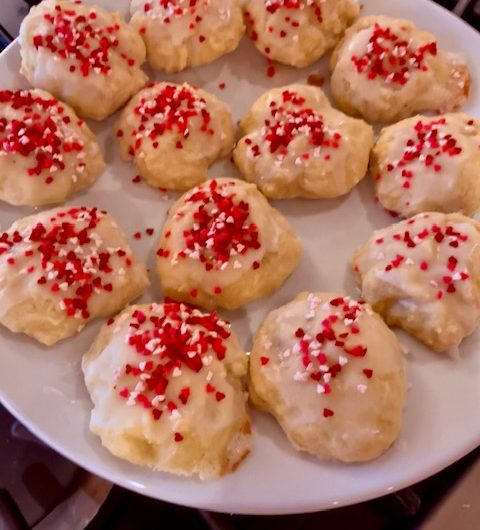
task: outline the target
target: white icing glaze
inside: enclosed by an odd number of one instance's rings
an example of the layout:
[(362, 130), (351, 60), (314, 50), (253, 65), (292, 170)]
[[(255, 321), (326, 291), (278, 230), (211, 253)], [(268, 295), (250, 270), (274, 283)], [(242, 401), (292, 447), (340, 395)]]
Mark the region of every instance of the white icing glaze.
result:
[(480, 237), (478, 224), (473, 220), (458, 214), (424, 213), (387, 228), (376, 231), (370, 240), (358, 250), (354, 258), (354, 263), (360, 278), (363, 298), (373, 305), (390, 323), (402, 326), (435, 349), (442, 351), (459, 344), (463, 337), (471, 333), (480, 321), (480, 301), (478, 259)]

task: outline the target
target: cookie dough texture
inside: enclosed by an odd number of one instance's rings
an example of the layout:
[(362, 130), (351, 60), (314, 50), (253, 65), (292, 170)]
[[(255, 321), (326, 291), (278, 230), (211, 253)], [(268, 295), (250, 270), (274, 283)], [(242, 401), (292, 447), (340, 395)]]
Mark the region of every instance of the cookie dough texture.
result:
[(160, 82), (141, 91), (133, 97), (123, 111), (116, 125), (121, 157), (127, 161), (133, 160), (141, 177), (151, 186), (184, 191), (205, 180), (209, 166), (219, 158), (226, 156), (230, 152), (234, 139), (234, 130), (229, 106), (214, 95), (185, 83), (181, 85)]
[(333, 108), (322, 90), (313, 86), (295, 84), (269, 90), (255, 102), (249, 112), (239, 123), (243, 135), (234, 151), (234, 161), (246, 180), (255, 183), (268, 198), (279, 199), (300, 197), (307, 198), (334, 198), (348, 193), (367, 173), (370, 150), (373, 145), (373, 129), (361, 120), (352, 118)]
[[(202, 479), (216, 478), (233, 471), (250, 451), (250, 422), (246, 406), (247, 397), (243, 384), (247, 373), (247, 358), (229, 324), (212, 315), (174, 302), (170, 303), (130, 306), (117, 316), (113, 323), (104, 325), (82, 362), (86, 385), (94, 405), (90, 421), (90, 430), (100, 437), (103, 445), (115, 456), (157, 470), (188, 476), (196, 474)], [(197, 349), (200, 335), (204, 347)], [(215, 340), (211, 335), (213, 331), (220, 333)]]
[(269, 59), (285, 64), (297, 67), (306, 67), (318, 60), (339, 41), (346, 28), (352, 24), (358, 16), (360, 9), (358, 0), (245, 0), (246, 18), (248, 26), (248, 33), (258, 50)]
[(298, 266), (301, 255), (301, 244), (284, 217), (272, 207), (254, 185), (232, 178), (219, 178), (204, 183), (186, 193), (171, 207), (161, 235), (157, 258), (157, 272), (166, 296), (185, 301), (210, 309), (217, 307), (235, 309), (249, 302), (268, 296), (279, 288)]
[(147, 59), (151, 67), (170, 73), (212, 62), (218, 58), (236, 49), (245, 31), (241, 0), (179, 0), (172, 2), (166, 2), (162, 0), (131, 0), (131, 24), (143, 38), (147, 51)]
[(39, 89), (32, 90), (0, 91), (0, 199), (14, 205), (40, 206), (63, 202), (74, 192), (92, 185), (103, 171), (105, 165), (101, 151), (95, 136), (83, 120), (79, 120), (72, 108), (54, 98), (51, 94)]
[(48, 346), (76, 334), (92, 319), (113, 314), (142, 293), (149, 284), (146, 269), (133, 255), (125, 236), (111, 216), (94, 208), (78, 207), (67, 207), (49, 210), (18, 220), (5, 232), (0, 235), (0, 322), (12, 332), (25, 334)]
[(21, 72), (34, 87), (42, 88), (72, 106), (80, 116), (101, 121), (119, 108), (147, 82), (147, 76), (140, 68), (146, 57), (145, 45), (135, 29), (125, 22), (122, 15), (107, 11), (100, 7), (86, 4), (78, 4), (64, 0), (46, 0), (31, 9), (21, 24), (20, 39), (22, 64)]
[(474, 220), (459, 214), (449, 214), (426, 212), (389, 227), (375, 231), (369, 240), (355, 252), (353, 262), (362, 296), (391, 326), (399, 326), (437, 352), (455, 350), (464, 338), (472, 333), (480, 321), (480, 225)]
[(255, 335), (250, 360), (250, 398), (254, 405), (274, 416), (295, 448), (322, 458), (351, 462), (367, 461), (376, 458), (385, 452), (399, 435), (406, 392), (405, 369), (397, 338), (370, 306), (333, 293), (300, 293), (294, 300), (268, 314)]
[(435, 36), (417, 28), (411, 21), (380, 16), (368, 16), (357, 20), (345, 33), (343, 38), (333, 51), (330, 62), (332, 96), (341, 110), (354, 116), (363, 116), (368, 122), (394, 122), (408, 117), (418, 112), (427, 111), (451, 112), (464, 104), (469, 94), (471, 82), (470, 71), (464, 60), (456, 55), (439, 49)]
[(480, 121), (464, 114), (447, 114), (436, 117), (417, 116), (383, 129), (371, 155), (371, 171), (375, 178), (375, 186), (376, 194), (380, 202), (386, 209), (397, 212), (406, 217), (427, 211), (438, 211), (446, 213), (460, 212), (472, 216), (480, 208), (480, 182), (478, 178), (478, 169), (480, 165)]

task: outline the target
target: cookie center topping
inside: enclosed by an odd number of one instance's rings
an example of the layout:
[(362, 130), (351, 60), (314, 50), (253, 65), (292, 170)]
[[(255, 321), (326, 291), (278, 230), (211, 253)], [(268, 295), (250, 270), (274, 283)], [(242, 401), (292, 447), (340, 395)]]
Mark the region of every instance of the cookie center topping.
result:
[[(463, 249), (469, 240), (469, 236), (451, 225), (447, 225), (443, 228), (434, 223), (427, 227), (415, 230), (413, 226), (417, 219), (410, 219), (407, 223), (412, 229), (396, 233), (391, 236), (391, 240), (397, 243), (396, 248), (400, 245), (406, 249), (406, 253), (394, 250), (396, 256), (386, 258), (385, 272), (391, 274), (397, 269), (408, 267), (417, 267), (422, 275), (418, 277), (426, 282), (436, 291), (436, 299), (440, 300), (445, 296), (457, 292), (458, 285), (470, 279), (463, 255)], [(410, 255), (415, 248), (425, 245), (428, 249), (432, 244), (436, 247), (449, 247), (446, 260), (442, 263), (437, 258), (440, 250), (433, 251), (435, 264), (423, 259), (415, 261)], [(376, 240), (377, 245), (382, 246), (386, 244), (384, 237)], [(423, 219), (428, 219), (430, 215), (424, 214)], [(441, 268), (432, 267), (438, 264)]]
[[(45, 49), (64, 60), (71, 61), (70, 72), (74, 72), (78, 69), (84, 77), (92, 73), (97, 74), (108, 74), (112, 71), (109, 63), (112, 50), (118, 51), (119, 44), (118, 35), (121, 26), (117, 23), (107, 26), (99, 25), (97, 21), (97, 13), (95, 9), (91, 9), (87, 15), (80, 14), (73, 9), (64, 9), (59, 5), (55, 5), (55, 12), (43, 14), (47, 24), (46, 33), (36, 33), (33, 37), (33, 44), (36, 49)], [(130, 66), (134, 66), (135, 61), (123, 53), (119, 53), (120, 58)]]
[(366, 75), (368, 79), (373, 80), (379, 78), (384, 80), (388, 83), (395, 84), (402, 86), (408, 82), (413, 71), (427, 71), (428, 69), (425, 63), (426, 56), (437, 56), (437, 43), (433, 42), (415, 48), (411, 45), (411, 41), (406, 40), (394, 33), (391, 28), (381, 26), (377, 23), (374, 27), (372, 35), (369, 40), (366, 53), (360, 57), (355, 55), (351, 59), (358, 73)]
[[(193, 223), (191, 228), (183, 233), (184, 249), (177, 253), (174, 259), (180, 260), (188, 258), (198, 260), (204, 265), (205, 270), (224, 270), (231, 260), (247, 254), (250, 249), (258, 250), (261, 246), (258, 229), (256, 225), (250, 221), (250, 207), (248, 202), (237, 199), (235, 193), (227, 189), (224, 183), (220, 184), (215, 180), (211, 180), (207, 189), (199, 189), (191, 193), (185, 200), (185, 204), (196, 204), (196, 209), (193, 215)], [(165, 252), (161, 248), (157, 255), (165, 257)], [(255, 261), (252, 266), (255, 270), (261, 265)]]
[(448, 157), (450, 158), (458, 156), (462, 153), (462, 149), (453, 135), (445, 130), (447, 123), (446, 118), (442, 118), (425, 123), (420, 120), (415, 124), (413, 137), (408, 139), (405, 146), (404, 151), (400, 159), (386, 165), (387, 172), (391, 172), (397, 169), (401, 169), (401, 176), (403, 180), (403, 187), (407, 189), (411, 187), (411, 181), (414, 176), (414, 172), (407, 167), (417, 161), (421, 162), (424, 167), (439, 173), (442, 169), (442, 158)]
[[(168, 133), (174, 133), (180, 135), (185, 141), (190, 135), (191, 129), (209, 135), (213, 135), (214, 131), (210, 126), (211, 116), (207, 108), (206, 101), (188, 86), (165, 85), (153, 98), (142, 98), (139, 104), (134, 108), (134, 114), (140, 117), (140, 125), (132, 131), (132, 136), (135, 140), (134, 144), (130, 146), (130, 152), (132, 156), (141, 146), (144, 138), (149, 138), (154, 148), (158, 148), (158, 138)], [(174, 146), (180, 150), (183, 146), (182, 140), (178, 140)]]
[[(0, 91), (0, 105), (4, 104), (1, 113), (5, 115), (0, 118), (0, 156), (5, 156), (9, 154), (16, 154), (34, 159), (33, 165), (27, 168), (28, 175), (33, 176), (43, 174), (47, 174), (44, 180), (47, 185), (53, 182), (55, 172), (65, 170), (64, 154), (69, 153), (75, 153), (78, 161), (74, 168), (76, 173), (82, 173), (85, 168), (85, 155), (83, 142), (67, 127), (71, 120), (64, 112), (64, 108), (56, 99), (46, 99), (36, 96), (25, 90), (11, 91)], [(14, 110), (17, 117), (11, 119), (9, 109)], [(76, 180), (77, 176), (73, 174), (71, 179)], [(79, 125), (84, 123), (79, 121)]]
[(94, 294), (104, 291), (110, 292), (114, 289), (111, 280), (113, 274), (126, 274), (121, 268), (116, 271), (112, 268), (111, 259), (113, 255), (124, 258), (126, 267), (131, 267), (131, 262), (123, 249), (105, 249), (104, 244), (96, 229), (106, 212), (100, 212), (95, 208), (81, 207), (59, 212), (50, 218), (51, 225), (46, 225), (40, 222), (23, 234), (15, 230), (13, 233), (5, 232), (0, 235), (0, 255), (7, 253), (6, 261), (9, 265), (19, 267), (19, 274), (34, 275), (37, 284), (54, 293), (70, 292), (62, 298), (59, 305), (69, 317), (90, 319), (89, 302)]
[[(284, 91), (282, 95), (283, 105), (273, 100), (270, 104), (270, 117), (266, 119), (262, 131), (264, 140), (270, 153), (282, 158), (288, 155), (290, 145), (297, 137), (307, 137), (310, 148), (299, 156), (298, 163), (304, 163), (309, 160), (311, 154), (315, 157), (321, 156), (321, 151), (327, 148), (338, 149), (340, 145), (341, 137), (340, 133), (331, 130), (326, 126), (323, 116), (310, 108), (304, 108), (305, 99), (294, 92)], [(246, 143), (250, 146), (249, 151), (255, 157), (260, 156), (262, 148), (247, 137)], [(331, 157), (327, 155), (327, 160)]]
[(177, 394), (166, 396), (169, 384), (185, 372), (199, 373), (205, 365), (205, 385), (202, 390), (218, 402), (222, 401), (226, 396), (213, 385), (213, 374), (208, 368), (214, 360), (223, 361), (227, 350), (225, 341), (230, 335), (230, 324), (217, 318), (216, 313), (203, 313), (190, 306), (169, 300), (162, 305), (152, 305), (153, 314), (149, 315), (139, 310), (134, 311), (129, 320), (129, 329), (126, 339), (127, 344), (138, 354), (138, 363), (130, 363), (125, 365), (118, 374), (116, 388), (122, 386), (118, 393), (126, 402), (127, 406), (140, 405), (150, 410), (154, 419), (158, 420), (165, 411), (174, 416), (180, 415), (179, 408), (186, 405), (194, 389), (189, 386), (183, 387)]

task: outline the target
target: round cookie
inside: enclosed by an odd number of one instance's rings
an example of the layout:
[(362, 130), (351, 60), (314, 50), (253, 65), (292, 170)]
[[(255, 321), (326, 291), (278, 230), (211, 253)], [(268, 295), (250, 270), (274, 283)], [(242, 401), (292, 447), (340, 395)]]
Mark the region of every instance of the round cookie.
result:
[(66, 207), (45, 211), (16, 221), (7, 231), (0, 234), (0, 322), (12, 332), (23, 333), (47, 345), (51, 345), (78, 332), (92, 319), (113, 314), (142, 293), (149, 284), (146, 269), (133, 255), (125, 236), (111, 216), (95, 208), (79, 207)]
[(156, 187), (185, 191), (206, 179), (208, 167), (217, 159), (226, 155), (230, 152), (234, 139), (234, 131), (229, 107), (212, 94), (186, 84), (178, 85), (160, 82), (141, 91), (130, 101), (123, 111), (116, 125), (121, 157), (126, 161), (133, 160), (141, 177), (149, 184)]
[(362, 116), (370, 122), (391, 122), (400, 120), (420, 111), (433, 111), (448, 112), (456, 109), (463, 105), (469, 94), (471, 82), (470, 71), (464, 61), (456, 55), (439, 50), (436, 39), (433, 35), (418, 29), (411, 21), (380, 16), (371, 16), (358, 19), (345, 33), (344, 37), (334, 50), (330, 61), (332, 94), (339, 107), (349, 114)]
[(420, 214), (407, 220), (374, 232), (371, 238), (357, 250), (353, 258), (353, 264), (361, 290), (362, 298), (372, 305), (383, 317), (389, 325), (401, 327), (434, 350), (440, 352), (456, 348), (464, 338), (472, 333), (480, 322), (480, 224), (460, 214), (447, 214), (430, 212)]
[(351, 118), (332, 108), (326, 96), (319, 88), (306, 85), (289, 85), (266, 92), (255, 102), (250, 111), (240, 122), (243, 137), (239, 141), (234, 152), (234, 162), (247, 181), (254, 182), (267, 197), (277, 199), (301, 197), (308, 198), (331, 198), (346, 194), (364, 177), (367, 171), (370, 151), (373, 145), (373, 129), (361, 120)]
[(80, 116), (101, 120), (113, 113), (146, 83), (147, 77), (140, 67), (145, 60), (146, 53), (144, 43), (136, 31), (126, 23), (120, 13), (112, 13), (97, 6), (85, 5), (64, 0), (45, 0), (32, 9), (23, 21), (20, 30), (21, 62), (21, 72), (34, 87), (42, 88), (72, 106)]
[(171, 208), (163, 229), (157, 254), (157, 272), (166, 296), (192, 303), (210, 310), (218, 306), (228, 309), (235, 309), (249, 302), (267, 296), (278, 289), (299, 264), (301, 253), (301, 244), (283, 216), (272, 207), (254, 185), (236, 179), (218, 178), (204, 183), (184, 194)]
[(90, 429), (101, 438), (102, 444), (116, 456), (137, 464), (182, 475), (198, 474), (201, 479), (215, 478), (233, 471), (250, 451), (250, 423), (246, 407), (247, 394), (244, 389), (244, 380), (247, 373), (247, 358), (228, 322), (220, 320), (215, 313), (204, 313), (189, 306), (172, 301), (161, 304), (131, 306), (105, 324), (81, 362), (86, 384), (94, 405), (90, 421)]
[(77, 117), (72, 109), (43, 90), (32, 90), (0, 91), (0, 199), (14, 205), (38, 206), (64, 202), (73, 192), (92, 185), (103, 171), (105, 164), (95, 136), (84, 122)]
[(351, 25), (358, 16), (360, 9), (358, 0), (246, 0), (245, 6), (246, 10), (245, 15), (249, 35), (259, 51), (269, 59), (285, 64), (297, 67), (306, 67), (319, 59), (338, 42), (346, 28)]
[(250, 360), (250, 397), (253, 404), (274, 416), (295, 448), (322, 458), (351, 462), (371, 460), (385, 452), (397, 438), (400, 430), (406, 391), (406, 380), (404, 364), (397, 338), (367, 303), (357, 302), (348, 297), (330, 293), (301, 293), (291, 302), (269, 313), (255, 335)]
[(208, 63), (236, 49), (245, 31), (241, 2), (236, 0), (131, 0), (131, 25), (138, 30), (146, 45), (148, 62), (152, 68), (164, 70), (169, 73), (182, 71), (186, 68)]
[(448, 114), (437, 117), (416, 116), (383, 129), (371, 155), (371, 171), (375, 178), (376, 194), (380, 202), (386, 209), (400, 213), (405, 218), (425, 211), (456, 212), (472, 215), (480, 208), (480, 183), (478, 179), (478, 169), (480, 165), (480, 121), (463, 114)]

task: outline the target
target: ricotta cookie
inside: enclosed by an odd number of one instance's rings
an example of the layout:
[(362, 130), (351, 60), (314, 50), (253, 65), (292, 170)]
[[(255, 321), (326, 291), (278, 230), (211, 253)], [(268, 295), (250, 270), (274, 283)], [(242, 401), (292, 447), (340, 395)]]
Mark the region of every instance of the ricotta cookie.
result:
[(419, 29), (410, 21), (379, 16), (370, 16), (360, 19), (347, 30), (344, 37), (332, 54), (330, 65), (332, 73), (331, 83), (332, 95), (341, 109), (352, 115), (360, 115), (372, 122), (392, 122), (408, 117), (417, 112), (426, 111), (448, 112), (456, 109), (463, 105), (469, 95), (471, 80), (469, 68), (461, 57), (439, 50), (435, 36)]
[(144, 43), (136, 31), (126, 23), (120, 14), (107, 11), (97, 6), (85, 5), (64, 0), (45, 0), (32, 9), (23, 21), (20, 30), (21, 62), (21, 72), (34, 87), (42, 88), (72, 106), (80, 116), (101, 120), (113, 113), (146, 83), (147, 77), (140, 67), (145, 60), (146, 53)]
[(382, 130), (371, 156), (371, 170), (376, 179), (375, 186), (378, 199), (385, 208), (407, 217), (426, 211), (461, 212), (467, 215), (472, 215), (480, 208), (480, 182), (478, 178), (478, 169), (480, 165), (480, 121), (463, 114), (449, 114), (433, 118), (420, 116), (405, 120)]
[(38, 89), (32, 90), (0, 91), (0, 199), (14, 205), (39, 206), (63, 202), (75, 191), (92, 185), (104, 169), (105, 164), (96, 138), (84, 122), (77, 117), (72, 109), (46, 92)]
[(404, 221), (374, 232), (373, 236), (354, 255), (353, 262), (360, 286), (363, 299), (370, 303), (384, 318), (389, 325), (401, 327), (434, 350), (440, 352), (456, 348), (464, 338), (472, 333), (480, 321), (480, 224), (460, 214), (423, 213)]
[(301, 257), (301, 245), (294, 232), (281, 214), (271, 206), (255, 186), (236, 179), (218, 178), (204, 183), (183, 195), (171, 208), (162, 231), (157, 257), (157, 272), (166, 296), (211, 309), (218, 306), (228, 309), (235, 309), (249, 302), (269, 295), (279, 288), (298, 265)]
[(215, 313), (205, 313), (186, 305), (171, 301), (160, 304), (131, 306), (105, 324), (90, 349), (83, 357), (82, 364), (86, 385), (94, 405), (91, 415), (90, 430), (101, 438), (102, 444), (116, 456), (137, 464), (182, 475), (198, 474), (201, 479), (215, 478), (233, 471), (250, 452), (250, 422), (246, 407), (247, 394), (244, 389), (244, 380), (247, 373), (247, 358), (228, 322), (219, 319)]
[(349, 462), (366, 461), (378, 457), (388, 449), (399, 435), (406, 392), (406, 379), (403, 359), (397, 338), (368, 304), (357, 302), (348, 297), (330, 293), (301, 293), (291, 302), (269, 313), (255, 335), (250, 360), (250, 396), (253, 403), (275, 417), (296, 449), (308, 452), (318, 457)]
[(206, 179), (208, 167), (217, 159), (226, 155), (230, 152), (234, 139), (234, 131), (229, 107), (212, 94), (186, 84), (158, 83), (139, 92), (127, 105), (117, 123), (117, 134), (122, 158), (127, 161), (133, 160), (141, 177), (151, 186), (184, 191)]
[(155, 69), (160, 69), (169, 73), (182, 71), (186, 68), (208, 63), (236, 49), (245, 31), (241, 4), (241, 0), (131, 0), (131, 25), (138, 30), (146, 45), (148, 63)]
[(267, 197), (276, 199), (302, 197), (307, 198), (332, 198), (347, 194), (367, 173), (370, 151), (373, 145), (373, 129), (361, 120), (351, 118), (331, 107), (327, 98), (319, 88), (306, 85), (290, 85), (285, 87), (272, 89), (261, 96), (239, 124), (244, 135), (238, 143), (234, 152), (234, 162), (247, 181), (254, 182)]
[(245, 5), (246, 11), (245, 16), (248, 29), (248, 33), (258, 50), (268, 58), (284, 64), (300, 67), (308, 66), (319, 59), (338, 42), (346, 28), (352, 24), (358, 16), (360, 9), (358, 0), (247, 0)]
[(68, 207), (49, 210), (16, 221), (7, 231), (0, 234), (0, 322), (13, 332), (21, 332), (47, 345), (51, 345), (80, 331), (91, 319), (115, 313), (143, 292), (149, 284), (146, 268), (135, 259), (124, 235), (114, 220), (109, 215), (94, 208), (80, 207)]

